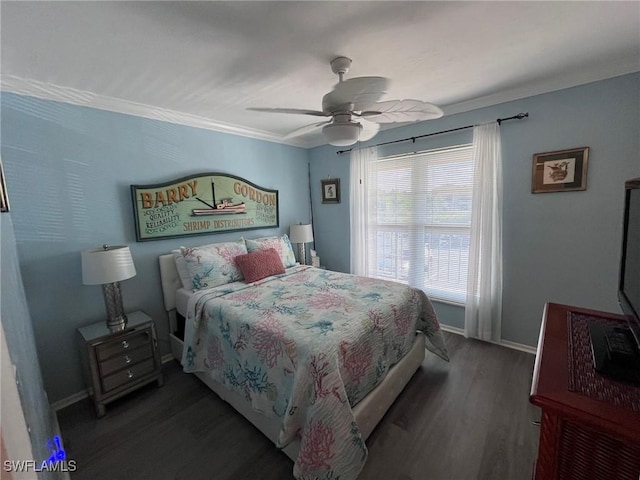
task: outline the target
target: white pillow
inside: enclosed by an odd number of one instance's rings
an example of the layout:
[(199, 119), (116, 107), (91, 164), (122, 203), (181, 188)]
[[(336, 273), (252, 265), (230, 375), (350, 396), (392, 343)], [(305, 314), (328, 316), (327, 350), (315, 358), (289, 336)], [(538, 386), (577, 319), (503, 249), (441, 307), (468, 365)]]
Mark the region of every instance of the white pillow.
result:
[(247, 250), (244, 239), (233, 242), (225, 242), (197, 247), (181, 247), (181, 252), (185, 260), (191, 279), (191, 288), (198, 290), (214, 287), (243, 279), (242, 274), (235, 263), (235, 256), (247, 254)]
[(295, 265), (296, 261), (289, 237), (284, 233), (281, 237), (265, 237), (254, 239), (245, 239), (246, 248), (249, 253), (256, 252), (262, 250), (266, 250), (273, 247), (278, 253), (285, 268), (291, 267)]
[(177, 249), (172, 251), (175, 263), (183, 288), (188, 289), (193, 289), (192, 280), (187, 266), (186, 261), (183, 256), (180, 249)]

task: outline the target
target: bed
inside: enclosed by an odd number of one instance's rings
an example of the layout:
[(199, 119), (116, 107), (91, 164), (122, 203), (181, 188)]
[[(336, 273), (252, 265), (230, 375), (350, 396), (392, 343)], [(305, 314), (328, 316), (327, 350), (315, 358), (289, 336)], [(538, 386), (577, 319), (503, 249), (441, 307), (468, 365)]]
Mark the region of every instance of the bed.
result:
[(185, 289), (177, 271), (174, 253), (159, 256), (164, 303), (169, 315), (172, 353), (176, 359), (180, 359), (185, 371), (194, 374), (254, 425), (294, 461), (294, 476), (299, 479), (326, 478), (355, 479), (365, 463), (367, 453), (365, 441), (424, 360), (426, 347), (444, 359), (448, 359), (444, 340), (430, 302), (423, 292), (395, 283), (324, 270), (296, 264), (275, 275), (271, 275), (254, 282), (234, 281), (201, 290)]

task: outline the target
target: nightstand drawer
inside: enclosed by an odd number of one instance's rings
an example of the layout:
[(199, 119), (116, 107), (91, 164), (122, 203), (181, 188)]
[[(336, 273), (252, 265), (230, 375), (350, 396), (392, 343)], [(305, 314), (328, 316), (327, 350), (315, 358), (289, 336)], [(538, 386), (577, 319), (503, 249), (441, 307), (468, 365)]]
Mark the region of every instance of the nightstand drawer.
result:
[(154, 359), (149, 359), (141, 363), (132, 366), (102, 379), (103, 391), (106, 392), (135, 381), (146, 374), (154, 371)]
[(96, 346), (96, 354), (99, 361), (103, 361), (116, 355), (122, 355), (140, 346), (149, 344), (151, 340), (150, 337), (151, 334), (149, 330), (145, 330), (140, 332), (121, 337), (119, 339)]
[(110, 358), (110, 359), (100, 363), (101, 376), (106, 376), (124, 368), (135, 365), (148, 358), (152, 358), (152, 353), (151, 346), (147, 344), (147, 345), (117, 356)]

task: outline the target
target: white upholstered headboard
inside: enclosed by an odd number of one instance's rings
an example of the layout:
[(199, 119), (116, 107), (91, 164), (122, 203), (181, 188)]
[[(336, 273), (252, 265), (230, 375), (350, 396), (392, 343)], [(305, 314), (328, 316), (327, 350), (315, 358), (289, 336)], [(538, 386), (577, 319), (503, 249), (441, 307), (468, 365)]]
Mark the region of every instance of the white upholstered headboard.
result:
[(176, 306), (175, 300), (176, 296), (176, 291), (183, 286), (182, 285), (174, 260), (173, 254), (159, 255), (159, 261), (161, 281), (165, 309), (168, 311), (174, 310)]

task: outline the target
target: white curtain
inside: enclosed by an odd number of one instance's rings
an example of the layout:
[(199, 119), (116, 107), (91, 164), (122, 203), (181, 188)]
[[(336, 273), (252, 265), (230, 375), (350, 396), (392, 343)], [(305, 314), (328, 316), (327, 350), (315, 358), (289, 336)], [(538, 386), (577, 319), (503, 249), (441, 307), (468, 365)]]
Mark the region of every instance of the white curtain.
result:
[(471, 236), (470, 244), (467, 295), (465, 310), (465, 336), (478, 338), (484, 340), (499, 341), (501, 337), (502, 293), (502, 169), (500, 128), (497, 122), (473, 127), (474, 184), (472, 198)]
[(368, 258), (369, 254), (375, 246), (375, 242), (370, 239), (367, 230), (369, 214), (367, 184), (370, 164), (377, 159), (377, 147), (371, 147), (364, 149), (353, 149), (350, 158), (350, 224), (351, 228), (350, 245), (350, 268), (352, 274), (368, 276)]

